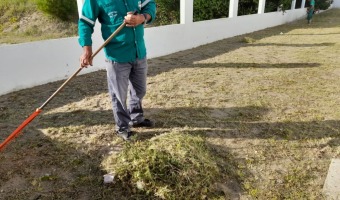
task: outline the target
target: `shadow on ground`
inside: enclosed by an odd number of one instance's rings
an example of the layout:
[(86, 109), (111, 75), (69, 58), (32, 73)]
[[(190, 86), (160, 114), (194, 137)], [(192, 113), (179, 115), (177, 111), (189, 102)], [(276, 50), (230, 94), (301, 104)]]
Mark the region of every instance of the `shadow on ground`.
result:
[[(127, 199), (123, 189), (119, 186), (115, 185), (115, 187), (109, 186), (103, 184), (103, 175), (107, 173), (100, 168), (101, 159), (101, 155), (89, 154), (82, 153), (81, 150), (73, 148), (66, 142), (61, 142), (46, 136), (43, 133), (31, 126), (27, 128), (21, 136), (7, 146), (0, 154), (0, 195), (2, 200), (16, 200), (27, 199), (31, 200), (50, 199)], [(1, 128), (1, 139), (5, 136), (3, 133), (9, 131), (15, 127)]]
[[(156, 124), (155, 128), (145, 132), (151, 136), (162, 134), (162, 130), (188, 127), (205, 132), (213, 132), (213, 135), (209, 135), (210, 137), (231, 138), (267, 138), (293, 140), (316, 139), (331, 137), (340, 137), (340, 122), (337, 120), (313, 121), (305, 122), (263, 122), (263, 116), (269, 111), (267, 108), (250, 106), (250, 107), (214, 108), (207, 108), (203, 107), (197, 108), (182, 107), (165, 109), (157, 108), (144, 110), (147, 113), (151, 113), (150, 117), (155, 120)], [(112, 125), (112, 110), (95, 111), (83, 110), (78, 110), (73, 112), (48, 114), (41, 116), (39, 120), (42, 122), (38, 128), (61, 128), (67, 126), (95, 126)]]

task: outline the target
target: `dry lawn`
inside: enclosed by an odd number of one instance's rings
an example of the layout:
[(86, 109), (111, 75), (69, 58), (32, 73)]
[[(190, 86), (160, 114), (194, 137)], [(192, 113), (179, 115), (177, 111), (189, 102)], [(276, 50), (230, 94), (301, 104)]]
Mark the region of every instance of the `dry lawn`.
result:
[[(323, 199), (322, 188), (331, 159), (340, 157), (340, 84), (338, 63), (340, 63), (340, 9), (334, 9), (315, 16), (312, 25), (308, 25), (304, 19), (296, 22), (216, 42), (193, 49), (154, 59), (149, 60), (148, 92), (144, 102), (145, 114), (156, 121), (156, 127), (152, 129), (136, 129), (136, 140), (143, 142), (165, 133), (178, 132), (203, 135), (208, 145), (214, 149), (215, 153), (229, 160), (221, 168), (221, 178), (216, 181), (217, 188), (223, 192), (226, 198), (237, 199)], [(121, 185), (103, 185), (103, 175), (109, 172), (110, 167), (105, 161), (111, 154), (118, 154), (125, 147), (124, 142), (113, 133), (113, 123), (110, 100), (108, 99), (105, 71), (100, 71), (76, 77), (46, 108), (36, 119), (25, 128), (23, 134), (8, 146), (0, 155), (0, 199), (127, 199), (131, 198)], [(62, 82), (52, 83), (0, 96), (0, 139), (3, 140), (59, 87)]]

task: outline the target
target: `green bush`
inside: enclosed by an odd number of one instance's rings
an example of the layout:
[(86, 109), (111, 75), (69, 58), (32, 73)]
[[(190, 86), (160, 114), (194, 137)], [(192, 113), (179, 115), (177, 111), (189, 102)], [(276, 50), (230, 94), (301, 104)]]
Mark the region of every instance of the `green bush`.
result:
[(194, 21), (201, 21), (205, 20), (216, 19), (226, 17), (228, 17), (229, 11), (229, 0), (212, 0), (208, 1), (204, 0), (195, 0), (194, 3)]
[(291, 6), (291, 0), (266, 0), (265, 11), (266, 12), (276, 12), (278, 9), (279, 8), (284, 12), (286, 10), (290, 10)]
[(260, 1), (256, 0), (240, 0), (238, 10), (238, 16), (244, 15), (255, 14), (258, 12), (258, 2)]
[(156, 0), (157, 10), (157, 15), (155, 25), (159, 25), (176, 24), (180, 22), (180, 0)]
[[(194, 21), (200, 21), (220, 18), (224, 17), (228, 17), (229, 9), (229, 0), (213, 0), (209, 1), (203, 0), (194, 0), (194, 13), (193, 15)], [(155, 24), (160, 25), (175, 24), (180, 23), (180, 0), (156, 0), (157, 8), (157, 16)]]
[(316, 9), (325, 10), (329, 8), (331, 4), (331, 1), (321, 0), (315, 0), (315, 7)]
[(77, 1), (75, 0), (36, 0), (39, 11), (40, 10), (46, 13), (59, 18), (62, 20), (66, 20), (64, 21), (71, 20), (77, 18), (78, 14), (77, 13)]

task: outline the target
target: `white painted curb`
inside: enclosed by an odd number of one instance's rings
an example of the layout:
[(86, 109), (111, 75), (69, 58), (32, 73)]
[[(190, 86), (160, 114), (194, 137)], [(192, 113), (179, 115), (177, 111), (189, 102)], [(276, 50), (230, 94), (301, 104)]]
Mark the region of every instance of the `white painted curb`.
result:
[(327, 200), (340, 200), (340, 159), (332, 159), (327, 176), (324, 184), (323, 191), (325, 195)]

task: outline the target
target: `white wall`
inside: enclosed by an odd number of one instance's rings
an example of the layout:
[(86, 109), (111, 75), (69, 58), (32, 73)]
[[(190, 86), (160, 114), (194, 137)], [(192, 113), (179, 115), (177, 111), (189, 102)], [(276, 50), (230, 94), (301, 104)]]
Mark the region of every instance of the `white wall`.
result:
[[(54, 81), (65, 79), (75, 72), (79, 67), (79, 57), (82, 51), (77, 41), (77, 37), (63, 39), (51, 40), (11, 45), (4, 45), (0, 46), (0, 95), (21, 89), (43, 84)], [(153, 58), (192, 48), (226, 38), (251, 32), (279, 25), (299, 19), (305, 16), (305, 9), (298, 9), (294, 10), (289, 10), (284, 15), (280, 12), (258, 14), (242, 16), (205, 21), (155, 27), (146, 29), (145, 36), (148, 52), (148, 58)], [(104, 67), (104, 56), (103, 51), (94, 58), (94, 67), (87, 68), (83, 69), (81, 73), (87, 73)], [(97, 23), (93, 40), (95, 49), (101, 45), (103, 41), (100, 35), (100, 27)]]
[(340, 8), (340, 0), (334, 0), (333, 5), (332, 3), (333, 7), (334, 8)]
[(240, 16), (233, 18), (228, 18), (205, 21), (182, 25), (183, 24), (164, 26), (147, 29), (145, 37), (147, 45), (149, 57), (156, 57), (192, 48), (226, 38), (247, 33), (290, 22), (305, 16), (305, 9), (299, 9), (293, 11), (289, 10), (282, 16), (282, 12), (278, 12), (259, 14)]

